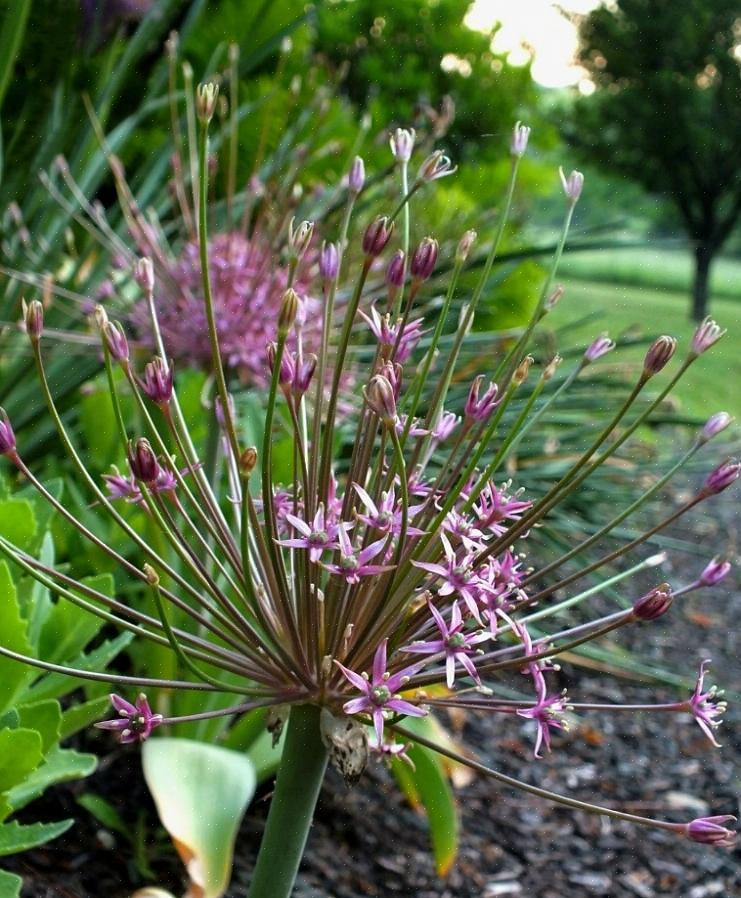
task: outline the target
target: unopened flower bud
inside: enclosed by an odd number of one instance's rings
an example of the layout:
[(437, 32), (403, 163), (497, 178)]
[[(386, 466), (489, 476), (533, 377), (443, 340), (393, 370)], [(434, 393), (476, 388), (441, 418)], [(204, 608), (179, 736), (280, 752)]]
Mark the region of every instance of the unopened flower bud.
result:
[(368, 226), (363, 237), (362, 246), (364, 254), (368, 257), (372, 257), (379, 256), (383, 251), (388, 243), (393, 232), (394, 224), (387, 216), (379, 216)]
[(304, 220), (294, 230), (294, 223), (295, 219), (292, 218), (289, 224), (288, 233), (288, 241), (289, 251), (291, 258), (297, 261), (303, 257), (309, 246), (314, 232), (314, 222)]
[(466, 261), (477, 238), (477, 233), (474, 229), (469, 229), (462, 236), (458, 244), (456, 252), (456, 260), (461, 263)]
[(292, 288), (288, 288), (283, 295), (279, 312), (277, 325), (279, 335), (286, 336), (295, 322), (298, 313), (300, 300), (298, 294)]
[(611, 351), (615, 348), (615, 342), (608, 337), (606, 333), (603, 333), (590, 344), (585, 351), (584, 356), (584, 363), (587, 364), (595, 361)]
[(417, 175), (417, 181), (426, 183), (451, 175), (457, 170), (457, 166), (453, 166), (449, 157), (445, 155), (442, 150), (436, 150), (422, 163)]
[(544, 306), (544, 310), (548, 312), (552, 311), (560, 301), (564, 294), (564, 289), (563, 285), (557, 285), (546, 299)]
[(317, 355), (311, 354), (302, 361), (296, 364), (296, 369), (293, 381), (293, 386), (294, 392), (300, 395), (304, 394), (308, 389), (315, 371), (317, 364)]
[(155, 284), (154, 271), (151, 259), (147, 257), (143, 257), (136, 261), (134, 269), (134, 279), (139, 286), (149, 294), (153, 293)]
[(403, 369), (401, 364), (397, 362), (385, 361), (380, 367), (378, 373), (387, 379), (391, 385), (393, 390), (394, 398), (398, 403), (400, 397), (403, 380)]
[[(292, 353), (284, 349), (281, 358), (278, 382), (283, 387), (289, 387), (293, 385), (294, 380), (296, 373), (296, 366), (294, 357)], [(274, 369), (277, 355), (277, 343), (270, 343), (267, 348), (267, 357), (269, 366), (271, 371)]]
[(726, 412), (719, 412), (709, 418), (698, 435), (697, 442), (702, 445), (723, 431), (731, 424), (734, 419)]
[(726, 489), (737, 480), (741, 471), (741, 465), (733, 459), (728, 459), (715, 468), (706, 478), (701, 491), (702, 495), (712, 495), (720, 493)]
[(698, 818), (685, 825), (684, 830), (685, 835), (691, 840), (698, 843), (713, 845), (717, 847), (734, 847), (736, 840), (736, 832), (727, 828), (724, 824), (736, 822), (736, 817), (729, 815), (718, 815)]
[(511, 155), (521, 159), (527, 148), (529, 138), (531, 131), (530, 127), (523, 125), (519, 120), (515, 125), (513, 131), (510, 148)]
[(154, 586), (159, 586), (160, 580), (159, 576), (156, 571), (152, 566), (147, 563), (145, 563), (142, 568), (145, 575), (147, 581), (149, 585)]
[(199, 120), (204, 124), (208, 124), (211, 120), (214, 114), (218, 97), (219, 89), (218, 85), (213, 82), (206, 82), (198, 85), (196, 93), (196, 109)]
[(690, 356), (696, 357), (708, 350), (725, 335), (726, 330), (721, 328), (712, 318), (706, 317), (696, 330), (691, 343)]
[(151, 401), (161, 406), (170, 402), (173, 391), (173, 366), (160, 357), (156, 357), (145, 366), (143, 378), (139, 381), (141, 388)]
[(513, 374), (512, 379), (516, 386), (520, 386), (528, 378), (531, 365), (532, 365), (534, 360), (532, 356), (528, 355), (521, 362)]
[(559, 367), (563, 360), (560, 355), (556, 354), (544, 369), (542, 375), (542, 379), (546, 381), (550, 380), (554, 375), (558, 367)]
[(671, 588), (668, 583), (663, 583), (652, 590), (644, 596), (635, 601), (633, 608), (633, 614), (635, 619), (645, 621), (652, 621), (660, 617), (668, 611), (673, 601), (673, 594)]
[(714, 586), (723, 580), (727, 576), (731, 569), (731, 563), (717, 556), (708, 563), (702, 572), (699, 578), (699, 582), (704, 586)]
[(405, 255), (402, 249), (398, 249), (392, 256), (387, 268), (386, 275), (386, 283), (391, 287), (398, 289), (403, 285), (406, 270), (405, 261)]
[(43, 330), (44, 316), (44, 311), (42, 303), (38, 300), (32, 300), (29, 304), (23, 301), (22, 306), (26, 331), (32, 342), (38, 342), (41, 336)]
[(0, 454), (5, 455), (9, 455), (15, 452), (16, 448), (16, 438), (9, 418), (4, 409), (0, 407)]
[(109, 322), (102, 328), (102, 336), (111, 358), (118, 363), (127, 363), (129, 359), (129, 348), (127, 339), (122, 326), (118, 321)]
[(664, 335), (656, 339), (649, 348), (646, 354), (644, 362), (644, 376), (649, 377), (654, 375), (663, 369), (675, 353), (677, 342), (675, 338)]
[(397, 414), (396, 404), (393, 387), (387, 378), (381, 375), (374, 375), (363, 391), (366, 402), (373, 412), (380, 417), (384, 424), (391, 427), (395, 425)]
[(426, 281), (431, 275), (433, 271), (438, 257), (439, 247), (437, 240), (431, 237), (425, 237), (420, 243), (413, 254), (410, 266), (412, 277), (420, 281)]
[(572, 171), (568, 177), (566, 177), (562, 168), (558, 168), (564, 192), (571, 205), (575, 205), (579, 198), (583, 189), (584, 175), (580, 172), (576, 170)]
[(464, 408), (464, 415), (470, 421), (475, 421), (479, 422), (486, 421), (490, 416), (497, 404), (498, 388), (492, 381), (483, 396), (480, 396), (480, 391), (481, 385), (484, 379), (484, 375), (477, 375), (470, 387), (469, 392)]
[(319, 260), (319, 269), (321, 277), (327, 282), (335, 281), (339, 268), (339, 253), (336, 243), (326, 242), (322, 244)]
[(348, 187), (351, 193), (358, 194), (362, 191), (365, 181), (365, 168), (363, 159), (359, 156), (355, 156), (348, 175)]
[(408, 129), (397, 128), (392, 134), (390, 138), (390, 145), (392, 153), (397, 161), (404, 162), (408, 162), (411, 157), (414, 146), (416, 132), (414, 128)]
[(136, 479), (146, 484), (155, 483), (160, 472), (160, 467), (149, 441), (145, 438), (140, 438), (135, 441), (129, 441), (127, 454), (130, 469)]
[(240, 473), (245, 477), (249, 477), (257, 465), (258, 457), (257, 449), (254, 447), (248, 447), (240, 454), (239, 465)]

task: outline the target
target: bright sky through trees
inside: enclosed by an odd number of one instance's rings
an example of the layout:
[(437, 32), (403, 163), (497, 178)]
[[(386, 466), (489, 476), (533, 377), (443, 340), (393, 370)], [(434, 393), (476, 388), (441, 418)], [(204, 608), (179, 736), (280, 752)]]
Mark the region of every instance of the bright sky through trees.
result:
[(577, 42), (576, 29), (559, 11), (559, 7), (567, 12), (585, 13), (599, 5), (600, 0), (562, 0), (558, 3), (551, 0), (476, 0), (466, 20), (470, 27), (485, 29), (498, 21), (503, 24), (494, 41), (494, 50), (508, 53), (511, 64), (524, 64), (532, 55), (533, 59), (532, 73), (535, 80), (546, 87), (561, 87), (577, 84), (583, 93), (591, 92), (592, 85), (583, 69), (573, 63)]

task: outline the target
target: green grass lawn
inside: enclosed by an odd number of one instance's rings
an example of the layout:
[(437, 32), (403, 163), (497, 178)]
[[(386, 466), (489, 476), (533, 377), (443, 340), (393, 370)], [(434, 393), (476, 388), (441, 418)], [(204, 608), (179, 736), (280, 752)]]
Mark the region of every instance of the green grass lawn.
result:
[[(559, 279), (566, 287), (563, 299), (548, 317), (548, 325), (557, 329), (572, 327), (567, 337), (562, 330), (558, 342), (565, 347), (579, 342), (586, 345), (592, 337), (605, 330), (614, 338), (628, 331), (649, 335), (670, 334), (679, 340), (678, 356), (686, 352), (695, 326), (688, 320), (689, 297), (687, 293), (636, 285), (605, 283), (600, 281), (576, 279), (572, 276)], [(741, 421), (741, 290), (734, 300), (721, 295), (713, 298), (710, 309), (711, 315), (729, 332), (720, 342), (696, 361), (674, 391), (674, 396), (680, 400), (682, 409), (692, 414), (706, 416), (724, 409)], [(624, 350), (624, 357), (640, 359), (645, 351), (636, 347)], [(582, 320), (588, 315), (594, 315), (587, 323)]]
[[(692, 283), (694, 264), (691, 254), (685, 249), (673, 249), (662, 246), (637, 247), (605, 249), (567, 253), (563, 257), (560, 268), (562, 277), (614, 284), (639, 285), (648, 288), (657, 288), (689, 293)], [(714, 297), (741, 298), (741, 260), (721, 256), (715, 262), (711, 271), (711, 292)]]

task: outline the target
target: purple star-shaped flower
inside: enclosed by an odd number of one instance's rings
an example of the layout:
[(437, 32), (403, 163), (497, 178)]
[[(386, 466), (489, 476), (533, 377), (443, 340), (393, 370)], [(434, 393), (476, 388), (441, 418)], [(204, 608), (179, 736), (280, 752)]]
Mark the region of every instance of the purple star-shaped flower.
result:
[[(392, 533), (396, 535), (400, 534), (402, 523), (402, 510), (398, 507), (393, 486), (386, 492), (382, 492), (380, 504), (376, 504), (366, 490), (355, 482), (353, 486), (366, 509), (367, 513), (357, 515), (358, 519), (373, 529), (386, 533)], [(408, 526), (407, 535), (422, 535), (424, 531)], [(420, 507), (408, 509), (412, 516)]]
[(719, 727), (722, 722), (721, 716), (725, 711), (728, 704), (724, 701), (715, 701), (716, 696), (721, 695), (715, 686), (703, 692), (706, 666), (710, 664), (710, 659), (705, 659), (700, 665), (698, 676), (694, 692), (688, 702), (689, 709), (699, 725), (708, 738), (715, 747), (721, 747), (716, 739), (713, 731)]
[(394, 569), (394, 565), (369, 564), (384, 548), (387, 542), (385, 538), (372, 543), (360, 551), (354, 549), (347, 534), (352, 525), (344, 523), (338, 527), (337, 533), (339, 544), (340, 558), (337, 564), (329, 564), (320, 562), (324, 568), (343, 577), (350, 584), (357, 584), (361, 577), (385, 572)]
[(446, 664), (446, 676), (448, 689), (454, 687), (456, 662), (460, 663), (479, 686), (482, 681), (470, 657), (474, 652), (477, 644), (490, 638), (490, 634), (481, 632), (464, 632), (464, 624), (458, 603), (454, 601), (451, 611), (451, 621), (449, 626), (436, 608), (428, 601), (428, 606), (440, 633), (441, 638), (436, 640), (418, 641), (404, 647), (403, 651), (420, 654), (433, 654), (444, 653)]
[(134, 705), (115, 694), (110, 695), (111, 703), (120, 716), (115, 719), (98, 722), (94, 725), (100, 729), (116, 731), (120, 742), (124, 744), (145, 741), (151, 734), (153, 730), (163, 722), (162, 715), (153, 713), (145, 695), (140, 693)]
[(493, 483), (489, 483), (481, 492), (478, 503), (474, 509), (481, 525), (489, 529), (496, 535), (501, 535), (505, 533), (507, 528), (502, 524), (506, 520), (519, 520), (524, 512), (532, 506), (532, 501), (524, 501), (508, 496), (505, 489), (498, 489)]
[(343, 706), (344, 712), (349, 715), (365, 713), (371, 716), (375, 729), (377, 744), (382, 746), (385, 715), (391, 712), (417, 717), (426, 716), (427, 711), (403, 699), (396, 693), (404, 687), (408, 680), (422, 669), (425, 663), (418, 663), (407, 667), (392, 675), (386, 670), (387, 660), (387, 640), (383, 640), (379, 645), (375, 653), (370, 679), (366, 673), (361, 675), (347, 668), (339, 662), (335, 662), (347, 680), (364, 694), (361, 697), (349, 700)]
[(537, 759), (541, 757), (540, 751), (543, 743), (549, 753), (551, 749), (551, 730), (567, 730), (568, 726), (562, 715), (569, 709), (564, 695), (560, 694), (548, 695), (544, 677), (540, 676), (536, 681), (537, 693), (537, 702), (533, 707), (518, 710), (516, 715), (529, 719), (535, 720), (537, 724), (537, 731), (534, 755)]
[(285, 513), (285, 518), (302, 536), (295, 538), (276, 541), (278, 545), (291, 548), (302, 548), (309, 549), (310, 562), (317, 562), (325, 550), (339, 548), (338, 535), (339, 525), (325, 521), (325, 512), (323, 503), (320, 504), (311, 524), (290, 513)]
[(474, 568), (473, 563), (475, 552), (468, 552), (459, 559), (445, 534), (441, 532), (440, 537), (443, 544), (446, 561), (445, 565), (425, 562), (412, 561), (413, 565), (443, 579), (437, 594), (444, 597), (456, 593), (463, 599), (472, 616), (481, 624), (481, 620), (478, 600), (482, 590), (488, 590), (489, 586), (478, 574)]

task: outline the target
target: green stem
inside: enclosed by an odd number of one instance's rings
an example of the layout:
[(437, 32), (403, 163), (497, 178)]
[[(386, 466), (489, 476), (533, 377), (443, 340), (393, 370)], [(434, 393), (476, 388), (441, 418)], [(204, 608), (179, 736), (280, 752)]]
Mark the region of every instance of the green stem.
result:
[(319, 726), (320, 708), (308, 705), (298, 705), (291, 708), (281, 762), (266, 826), (247, 898), (290, 898), (305, 846), (315, 807), (328, 759), (327, 752), (321, 740)]

